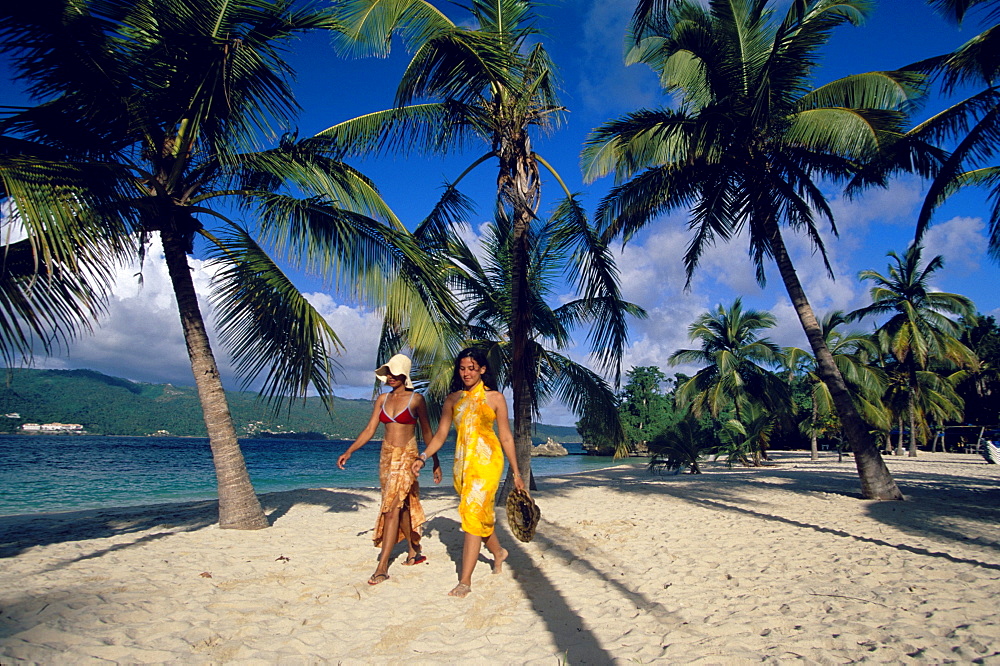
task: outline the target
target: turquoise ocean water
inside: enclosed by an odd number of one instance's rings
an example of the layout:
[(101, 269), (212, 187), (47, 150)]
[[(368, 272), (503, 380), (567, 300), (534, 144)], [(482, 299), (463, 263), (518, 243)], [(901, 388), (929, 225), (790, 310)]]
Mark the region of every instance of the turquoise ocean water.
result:
[[(0, 435), (0, 515), (26, 514), (216, 498), (216, 482), (208, 442), (206, 438)], [(378, 488), (377, 462), (381, 444), (372, 441), (353, 455), (345, 471), (336, 468), (336, 459), (352, 442), (341, 440), (294, 440), (269, 438), (239, 440), (257, 493), (320, 487)], [(613, 458), (582, 455), (580, 444), (566, 444), (572, 455), (554, 458), (534, 457), (531, 466), (536, 476), (550, 476), (612, 466)], [(449, 486), (453, 450), (447, 443), (439, 455), (446, 474), (441, 486)], [(431, 486), (429, 471), (421, 476), (424, 485)]]

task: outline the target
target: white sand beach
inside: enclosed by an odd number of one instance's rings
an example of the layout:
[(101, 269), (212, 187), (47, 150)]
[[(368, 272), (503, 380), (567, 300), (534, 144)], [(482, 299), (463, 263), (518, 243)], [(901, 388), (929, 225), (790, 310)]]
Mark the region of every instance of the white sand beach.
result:
[(600, 472), (545, 478), (534, 495), (543, 513), (536, 538), (528, 545), (514, 540), (503, 522), (499, 535), (511, 554), (503, 574), (491, 575), (485, 549), (468, 598), (449, 598), (462, 549), (454, 495), (449, 487), (424, 487), (426, 564), (404, 568), (402, 545), (385, 584), (368, 586), (378, 553), (369, 540), (379, 501), (376, 491), (316, 489), (262, 495), (273, 527), (257, 532), (219, 530), (209, 502), (0, 518), (0, 663), (425, 664), (461, 663), (544, 664), (667, 663), (671, 664), (808, 663), (1000, 663), (1000, 468), (974, 455), (935, 453), (886, 460), (908, 499), (904, 502), (861, 501), (853, 459), (826, 453), (815, 463), (804, 452), (776, 452), (773, 465), (752, 470), (708, 463), (705, 475), (649, 475), (638, 461)]

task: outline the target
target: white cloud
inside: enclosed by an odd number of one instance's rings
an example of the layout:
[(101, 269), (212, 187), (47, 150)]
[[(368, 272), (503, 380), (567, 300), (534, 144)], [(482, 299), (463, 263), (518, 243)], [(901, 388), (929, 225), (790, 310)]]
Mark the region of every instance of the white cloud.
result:
[(15, 214), (16, 210), (12, 199), (8, 199), (0, 202), (0, 245), (5, 245), (13, 243), (23, 239), (27, 236), (23, 226)]
[(953, 273), (964, 275), (978, 271), (982, 260), (985, 256), (987, 241), (985, 233), (986, 225), (980, 217), (955, 217), (945, 222), (934, 225), (927, 231), (922, 242), (924, 249), (922, 257), (927, 261), (939, 254), (944, 258), (945, 264), (935, 277), (946, 279)]
[(873, 222), (880, 225), (888, 224), (912, 228), (924, 195), (921, 182), (914, 176), (906, 176), (892, 180), (886, 188), (871, 188), (851, 200), (845, 197), (832, 197), (830, 204), (839, 231), (842, 235), (849, 232), (866, 234)]
[[(623, 370), (638, 366), (656, 366), (669, 375), (675, 372), (693, 373), (698, 368), (683, 366), (671, 367), (667, 359), (676, 350), (690, 347), (688, 328), (697, 317), (718, 303), (716, 297), (728, 292), (729, 283), (747, 279), (745, 250), (741, 256), (734, 245), (720, 245), (709, 248), (695, 274), (690, 291), (684, 289), (686, 280), (683, 259), (690, 233), (675, 217), (658, 225), (617, 252), (616, 261), (621, 273), (623, 298), (647, 309), (649, 318), (632, 322), (630, 329), (632, 341), (624, 356)], [(757, 289), (750, 270), (750, 283)], [(736, 270), (728, 270), (727, 266), (736, 266)]]
[(369, 397), (372, 390), (376, 356), (382, 321), (375, 313), (338, 303), (328, 294), (322, 293), (305, 294), (308, 300), (331, 326), (337, 334), (344, 348), (342, 353), (335, 358), (338, 364), (336, 394), (342, 397), (355, 398)]
[[(194, 382), (173, 292), (158, 237), (151, 245), (141, 270), (142, 282), (137, 278), (141, 267), (136, 263), (119, 269), (107, 314), (95, 327), (92, 334), (82, 333), (66, 354), (33, 360), (32, 367), (55, 369), (85, 368), (136, 381), (192, 386)], [(335, 302), (327, 293), (305, 294), (309, 301), (333, 327), (344, 346), (343, 352), (334, 359), (340, 364), (338, 394), (347, 397), (365, 397), (370, 394), (381, 319), (373, 313)], [(211, 271), (202, 260), (189, 258), (196, 291), (224, 383), (231, 390), (239, 387), (230, 363), (215, 335), (208, 296), (211, 286)]]
[[(138, 277), (140, 266), (136, 263), (118, 269), (115, 288), (105, 317), (95, 326), (92, 334), (82, 333), (72, 346), (68, 354), (37, 360), (35, 367), (60, 368), (86, 368), (136, 381), (190, 385), (194, 383), (166, 265), (163, 259), (162, 248), (157, 238), (151, 245), (144, 264), (141, 268), (142, 280), (141, 286)], [(207, 305), (204, 298), (208, 277), (204, 275), (204, 261), (191, 265), (203, 312)]]

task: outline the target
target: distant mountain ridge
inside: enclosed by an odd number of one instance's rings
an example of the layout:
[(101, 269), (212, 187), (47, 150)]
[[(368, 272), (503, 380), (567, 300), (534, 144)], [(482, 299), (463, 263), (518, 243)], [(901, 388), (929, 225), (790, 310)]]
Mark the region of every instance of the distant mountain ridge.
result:
[[(7, 372), (7, 380), (0, 388), (0, 413), (9, 415), (0, 419), (0, 433), (21, 432), (22, 423), (80, 423), (89, 434), (141, 436), (147, 435), (206, 436), (200, 403), (195, 388), (137, 382), (110, 376), (91, 370), (54, 370), (14, 369)], [(370, 400), (334, 398), (334, 409), (329, 413), (318, 398), (307, 398), (276, 414), (260, 401), (256, 393), (227, 391), (227, 397), (239, 437), (282, 436), (321, 434), (331, 439), (354, 439), (367, 423), (372, 407)], [(575, 428), (536, 424), (535, 443), (543, 442), (549, 437), (560, 442), (581, 441)]]

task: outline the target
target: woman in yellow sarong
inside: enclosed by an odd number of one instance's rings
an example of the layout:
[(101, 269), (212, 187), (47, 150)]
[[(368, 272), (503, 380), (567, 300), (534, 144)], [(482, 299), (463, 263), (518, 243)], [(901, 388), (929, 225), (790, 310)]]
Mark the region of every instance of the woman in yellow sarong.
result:
[[(456, 448), (453, 477), (455, 490), (460, 494), (459, 511), (462, 529), (465, 533), (461, 574), (458, 585), (448, 593), (452, 596), (465, 597), (471, 590), (471, 579), (483, 543), (494, 557), (493, 574), (500, 573), (509, 552), (501, 546), (494, 529), (495, 518), (494, 501), (502, 473), (505, 453), (512, 469), (515, 487), (524, 490), (524, 485), (517, 466), (513, 436), (510, 429), (504, 395), (496, 389), (496, 383), (487, 367), (485, 354), (477, 348), (468, 348), (459, 353), (456, 361), (451, 390), (444, 403), (438, 429), (421, 455), (413, 464), (413, 473), (418, 475), (428, 456), (434, 456), (444, 443), (453, 421), (456, 429)], [(494, 431), (494, 423), (499, 435)]]
[[(412, 470), (413, 463), (417, 458), (416, 428), (419, 423), (425, 443), (430, 440), (430, 429), (424, 397), (415, 392), (410, 377), (411, 361), (406, 355), (398, 354), (374, 372), (392, 390), (377, 397), (369, 422), (352, 445), (337, 460), (338, 467), (343, 470), (352, 454), (371, 439), (381, 422), (385, 427), (380, 457), (379, 474), (382, 494), (380, 511), (373, 537), (375, 547), (381, 547), (379, 562), (375, 572), (368, 581), (371, 586), (389, 580), (388, 569), (393, 547), (405, 539), (408, 543), (408, 556), (403, 565), (411, 566), (426, 561), (420, 550), (420, 528), (426, 519), (420, 502), (418, 481)], [(434, 482), (440, 483), (442, 475), (438, 459), (434, 456)]]

